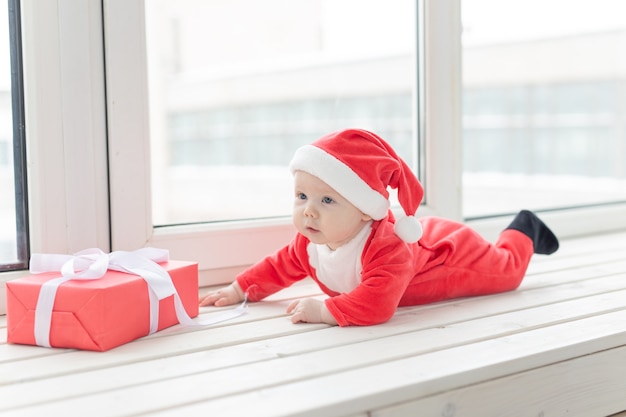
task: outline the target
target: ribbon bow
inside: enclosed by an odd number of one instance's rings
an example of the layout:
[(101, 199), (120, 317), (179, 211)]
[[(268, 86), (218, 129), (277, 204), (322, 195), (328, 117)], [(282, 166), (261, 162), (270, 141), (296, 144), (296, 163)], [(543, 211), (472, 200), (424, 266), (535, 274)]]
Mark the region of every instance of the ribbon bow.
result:
[(41, 287), (36, 307), (34, 329), (36, 344), (41, 346), (50, 347), (50, 329), (52, 313), (54, 302), (59, 285), (72, 279), (89, 280), (102, 278), (108, 269), (124, 272), (142, 277), (148, 283), (150, 307), (150, 335), (158, 330), (159, 300), (173, 295), (176, 316), (180, 324), (186, 326), (204, 326), (238, 316), (245, 311), (245, 302), (236, 309), (204, 322), (197, 322), (189, 317), (167, 271), (156, 263), (169, 261), (169, 254), (168, 250), (148, 247), (130, 252), (120, 251), (113, 252), (108, 254), (96, 248), (88, 249), (78, 252), (73, 255), (53, 254), (33, 254), (30, 261), (30, 272), (35, 274), (45, 272), (60, 271), (62, 276), (45, 282)]

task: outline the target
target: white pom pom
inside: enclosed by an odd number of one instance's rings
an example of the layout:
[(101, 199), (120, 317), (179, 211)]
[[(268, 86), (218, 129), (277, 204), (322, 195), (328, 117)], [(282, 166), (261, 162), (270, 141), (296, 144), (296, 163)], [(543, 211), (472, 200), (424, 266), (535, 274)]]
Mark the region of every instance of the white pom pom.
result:
[(408, 243), (415, 243), (421, 238), (422, 234), (422, 228), (421, 224), (415, 216), (405, 216), (398, 218), (394, 226), (394, 230), (397, 236), (398, 236), (404, 241)]

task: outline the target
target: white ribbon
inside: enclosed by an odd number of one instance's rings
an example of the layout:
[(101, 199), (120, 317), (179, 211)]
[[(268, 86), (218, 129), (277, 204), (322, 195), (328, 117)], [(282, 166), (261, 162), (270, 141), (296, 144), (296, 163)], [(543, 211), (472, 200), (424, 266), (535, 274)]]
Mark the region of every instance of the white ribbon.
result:
[(167, 271), (156, 263), (169, 261), (169, 254), (167, 250), (149, 247), (130, 252), (118, 251), (108, 254), (96, 248), (89, 249), (78, 252), (73, 255), (51, 254), (33, 254), (30, 261), (30, 272), (34, 274), (46, 272), (60, 271), (62, 276), (45, 282), (40, 289), (35, 314), (34, 332), (36, 344), (41, 346), (50, 347), (50, 327), (54, 302), (59, 285), (72, 279), (89, 280), (102, 278), (108, 269), (119, 271), (140, 276), (147, 282), (150, 305), (150, 335), (158, 330), (159, 300), (173, 295), (176, 315), (180, 324), (186, 326), (206, 326), (236, 317), (244, 313), (246, 309), (246, 300), (237, 308), (198, 323), (189, 317)]

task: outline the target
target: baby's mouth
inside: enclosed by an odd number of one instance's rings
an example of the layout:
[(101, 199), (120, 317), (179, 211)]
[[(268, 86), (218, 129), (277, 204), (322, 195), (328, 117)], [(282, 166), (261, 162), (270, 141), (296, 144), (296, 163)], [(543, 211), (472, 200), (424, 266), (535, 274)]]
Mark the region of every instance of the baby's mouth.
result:
[(305, 225), (305, 227), (308, 232), (315, 233), (319, 232), (319, 230), (311, 226), (307, 225)]

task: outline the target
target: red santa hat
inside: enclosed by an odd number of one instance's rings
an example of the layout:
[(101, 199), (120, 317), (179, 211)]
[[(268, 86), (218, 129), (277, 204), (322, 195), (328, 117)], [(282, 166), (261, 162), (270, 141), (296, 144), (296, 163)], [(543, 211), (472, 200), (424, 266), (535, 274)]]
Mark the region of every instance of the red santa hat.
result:
[(326, 135), (309, 145), (305, 145), (297, 150), (290, 164), (290, 171), (304, 171), (322, 180), (364, 213), (376, 220), (380, 220), (387, 216), (390, 205), (388, 187), (397, 189), (399, 202), (406, 216), (398, 216), (395, 225), (395, 233), (403, 240), (410, 243), (418, 241), (422, 234), (422, 228), (415, 215), (423, 196), (423, 188), (416, 176), (408, 166), (396, 153), (390, 145), (377, 135), (365, 130), (349, 129)]

